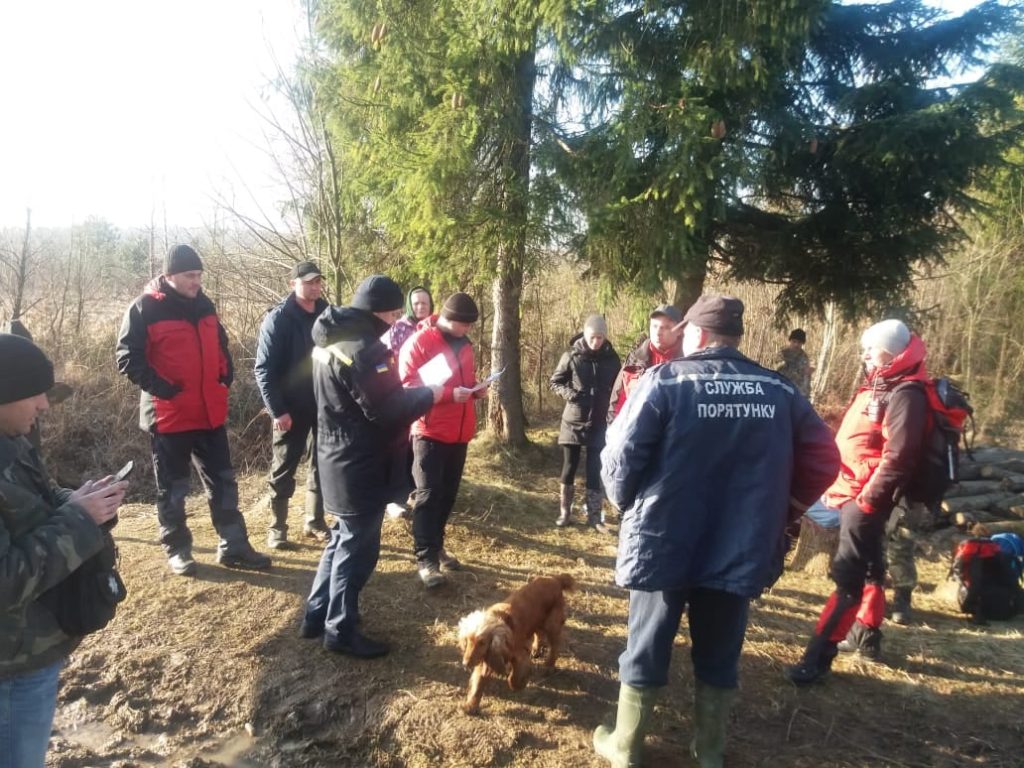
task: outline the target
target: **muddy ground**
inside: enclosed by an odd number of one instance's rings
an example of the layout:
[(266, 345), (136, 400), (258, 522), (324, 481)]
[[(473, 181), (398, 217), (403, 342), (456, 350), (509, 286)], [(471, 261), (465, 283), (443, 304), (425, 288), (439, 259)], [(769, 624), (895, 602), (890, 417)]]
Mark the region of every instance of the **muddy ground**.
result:
[[(606, 765), (590, 751), (591, 731), (611, 713), (617, 693), (617, 655), (625, 644), (625, 594), (613, 585), (614, 539), (581, 527), (555, 530), (558, 458), (551, 430), (532, 435), (539, 446), (516, 458), (494, 447), (474, 445), (449, 535), (449, 548), (470, 567), (435, 593), (426, 594), (415, 575), (407, 522), (386, 521), (381, 562), (361, 601), (366, 632), (393, 642), (392, 655), (370, 662), (337, 656), (296, 635), (303, 601), (322, 547), (306, 541), (294, 552), (276, 554), (270, 573), (228, 571), (213, 563), (216, 543), (202, 496), (188, 500), (200, 569), (195, 579), (171, 576), (156, 540), (156, 520), (150, 503), (125, 506), (117, 532), (129, 597), (110, 627), (85, 641), (65, 670), (48, 766), (67, 768), (90, 766), (361, 766), (415, 768), (426, 766), (525, 766), (571, 768)], [(940, 532), (922, 553), (917, 625), (886, 628), (884, 665), (843, 658), (827, 684), (800, 691), (783, 678), (784, 665), (795, 662), (830, 586), (821, 578), (789, 573), (754, 607), (742, 660), (742, 693), (732, 719), (727, 765), (734, 767), (1024, 766), (1024, 619), (983, 627), (968, 626), (954, 611), (944, 591), (949, 536)], [(455, 626), (462, 615), (499, 599), (533, 573), (564, 572), (576, 578), (564, 656), (550, 675), (541, 673), (519, 694), (493, 683), (478, 717), (467, 716), (458, 708), (467, 682), (455, 644)], [(686, 766), (691, 729), (692, 678), (685, 630), (679, 636), (670, 680), (651, 727), (647, 763), (652, 766)], [(242, 499), (253, 541), (262, 546), (266, 524), (261, 477), (242, 478)], [(300, 498), (292, 508), (292, 528), (301, 528)]]

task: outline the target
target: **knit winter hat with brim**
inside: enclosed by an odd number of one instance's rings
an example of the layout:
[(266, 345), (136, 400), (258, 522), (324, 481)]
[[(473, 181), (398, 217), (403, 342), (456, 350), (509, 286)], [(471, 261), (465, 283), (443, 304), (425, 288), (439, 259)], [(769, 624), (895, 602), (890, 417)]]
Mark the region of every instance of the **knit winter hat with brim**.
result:
[(4, 363), (0, 371), (0, 405), (27, 399), (49, 391), (54, 384), (53, 366), (47, 357), (33, 342), (13, 334), (0, 334), (0, 358)]
[(583, 327), (585, 331), (589, 330), (593, 334), (607, 337), (608, 330), (606, 321), (604, 317), (598, 314), (592, 314), (586, 318)]
[(479, 310), (474, 300), (467, 293), (459, 292), (453, 294), (447, 298), (440, 312), (441, 316), (450, 321), (466, 323), (475, 323), (479, 317)]
[(911, 332), (903, 322), (897, 319), (888, 319), (870, 326), (861, 336), (860, 344), (863, 349), (874, 348), (882, 349), (895, 356), (903, 352), (909, 344), (911, 339)]

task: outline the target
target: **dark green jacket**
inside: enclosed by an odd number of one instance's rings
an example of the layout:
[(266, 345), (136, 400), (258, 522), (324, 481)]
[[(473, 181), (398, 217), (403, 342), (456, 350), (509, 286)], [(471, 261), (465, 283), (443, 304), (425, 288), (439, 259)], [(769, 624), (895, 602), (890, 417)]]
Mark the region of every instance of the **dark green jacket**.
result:
[(26, 439), (0, 436), (0, 679), (40, 669), (66, 657), (82, 639), (69, 637), (60, 630), (52, 613), (38, 601), (39, 596), (59, 583), (86, 560), (99, 552), (103, 546), (102, 531), (78, 504), (68, 501), (71, 491), (53, 486), (36, 452)]

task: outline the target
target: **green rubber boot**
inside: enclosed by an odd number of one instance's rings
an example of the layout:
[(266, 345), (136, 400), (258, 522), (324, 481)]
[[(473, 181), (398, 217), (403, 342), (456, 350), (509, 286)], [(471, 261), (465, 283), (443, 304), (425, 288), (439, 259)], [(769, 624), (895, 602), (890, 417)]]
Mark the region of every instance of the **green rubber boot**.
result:
[(691, 745), (691, 750), (701, 768), (722, 768), (724, 764), (725, 741), (729, 714), (736, 695), (736, 689), (714, 687), (697, 680), (695, 691), (695, 735)]
[(642, 752), (646, 726), (653, 708), (658, 692), (657, 688), (637, 688), (621, 683), (619, 695), (615, 727), (611, 730), (602, 725), (595, 730), (593, 738), (594, 747), (597, 754), (610, 762), (613, 768), (633, 768), (641, 765)]

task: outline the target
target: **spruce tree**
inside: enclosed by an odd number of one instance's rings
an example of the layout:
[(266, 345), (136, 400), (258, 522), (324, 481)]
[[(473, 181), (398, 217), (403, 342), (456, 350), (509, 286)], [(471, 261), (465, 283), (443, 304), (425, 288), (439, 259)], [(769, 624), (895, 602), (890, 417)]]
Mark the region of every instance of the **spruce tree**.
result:
[(959, 233), (953, 213), (973, 204), (966, 191), (978, 173), (1000, 162), (1000, 153), (1022, 130), (1011, 99), (1019, 92), (1020, 69), (996, 65), (974, 83), (944, 86), (935, 82), (973, 67), (1016, 18), (1016, 8), (990, 1), (952, 19), (916, 0), (857, 5), (790, 0), (785, 2), (618, 4), (604, 34), (594, 38), (581, 58), (592, 71), (605, 66), (609, 80), (579, 80), (586, 110), (582, 129), (566, 153), (549, 157), (587, 223), (580, 251), (611, 284), (627, 283), (654, 292), (670, 280), (676, 284), (675, 301), (683, 307), (699, 294), (709, 265), (720, 265), (731, 278), (770, 281), (783, 286), (780, 310), (808, 311), (835, 300), (850, 311), (867, 300), (883, 301), (905, 289), (915, 265), (941, 258), (942, 246)]

